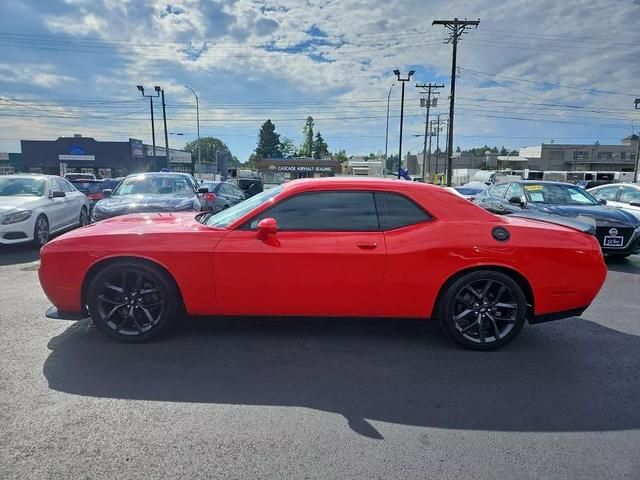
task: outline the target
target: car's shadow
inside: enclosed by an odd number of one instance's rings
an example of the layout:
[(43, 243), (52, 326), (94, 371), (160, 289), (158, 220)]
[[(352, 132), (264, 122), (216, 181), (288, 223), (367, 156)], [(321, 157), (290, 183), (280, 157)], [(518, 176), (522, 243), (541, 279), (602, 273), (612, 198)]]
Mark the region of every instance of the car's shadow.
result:
[(633, 255), (627, 258), (605, 257), (606, 263), (609, 271), (612, 271), (624, 273), (640, 273), (640, 255)]
[(14, 265), (28, 263), (39, 260), (39, 249), (30, 245), (18, 245), (0, 245), (0, 266)]
[(307, 320), (203, 319), (186, 321), (170, 336), (150, 344), (128, 345), (106, 339), (87, 319), (77, 323), (49, 342), (51, 353), (44, 366), (44, 374), (52, 389), (73, 394), (110, 398), (180, 402), (307, 407), (344, 415), (352, 429), (373, 439), (383, 437), (366, 419), (429, 427), (507, 431), (602, 431), (640, 428), (640, 410), (637, 403), (640, 393), (640, 337), (615, 331), (590, 321), (576, 318), (523, 329), (522, 336), (501, 351), (485, 353), (462, 350), (441, 335), (435, 322), (392, 321), (370, 323), (361, 321)]

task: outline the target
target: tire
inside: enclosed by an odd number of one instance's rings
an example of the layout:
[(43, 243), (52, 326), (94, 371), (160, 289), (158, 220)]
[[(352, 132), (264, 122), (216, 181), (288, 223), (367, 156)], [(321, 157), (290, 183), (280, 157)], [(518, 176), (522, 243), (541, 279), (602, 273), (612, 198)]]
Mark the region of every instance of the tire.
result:
[(124, 260), (108, 264), (92, 277), (87, 289), (87, 302), (89, 313), (95, 325), (105, 334), (122, 342), (129, 343), (141, 343), (157, 337), (174, 325), (178, 315), (179, 294), (173, 279), (160, 268), (148, 262)]
[(78, 225), (80, 228), (89, 224), (90, 222), (89, 215), (87, 209), (83, 206), (80, 213), (79, 219), (79, 223)]
[(479, 270), (462, 275), (449, 286), (443, 296), (438, 309), (439, 320), (447, 335), (466, 348), (483, 351), (497, 349), (509, 343), (518, 335), (524, 324), (527, 314), (527, 300), (522, 288), (509, 275), (493, 270)]
[(44, 214), (40, 214), (37, 218), (35, 223), (34, 230), (34, 237), (33, 242), (34, 246), (40, 248), (44, 246), (48, 241), (50, 237), (49, 223), (47, 218)]

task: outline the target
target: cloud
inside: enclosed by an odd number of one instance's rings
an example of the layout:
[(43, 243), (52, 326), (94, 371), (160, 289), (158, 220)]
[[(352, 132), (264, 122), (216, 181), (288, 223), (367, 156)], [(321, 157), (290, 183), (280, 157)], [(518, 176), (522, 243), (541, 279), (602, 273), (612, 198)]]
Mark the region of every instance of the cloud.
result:
[(42, 64), (22, 64), (18, 66), (4, 63), (0, 65), (0, 74), (1, 82), (29, 85), (50, 89), (66, 83), (75, 83), (77, 79), (71, 76), (55, 73), (56, 68), (52, 65)]

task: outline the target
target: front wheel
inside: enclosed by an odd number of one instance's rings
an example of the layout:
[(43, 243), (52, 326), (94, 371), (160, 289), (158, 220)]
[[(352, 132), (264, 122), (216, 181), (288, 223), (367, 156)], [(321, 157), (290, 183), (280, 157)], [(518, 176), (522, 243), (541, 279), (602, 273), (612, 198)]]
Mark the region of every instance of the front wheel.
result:
[(120, 261), (109, 264), (98, 272), (92, 279), (88, 287), (87, 303), (90, 315), (95, 325), (108, 336), (124, 342), (135, 343), (150, 340), (169, 328), (175, 322), (178, 303), (178, 292), (172, 279), (161, 269), (149, 263), (138, 261)]
[(41, 214), (37, 217), (34, 228), (34, 238), (33, 242), (36, 247), (40, 248), (45, 245), (48, 241), (50, 236), (49, 224), (48, 220), (46, 216)]
[(79, 220), (79, 227), (83, 227), (89, 224), (89, 215), (87, 211), (86, 207), (83, 206), (80, 213)]
[(439, 313), (440, 322), (446, 333), (464, 347), (476, 350), (492, 350), (505, 345), (515, 338), (523, 327), (527, 312), (527, 300), (522, 288), (509, 276), (500, 272), (489, 270), (481, 270), (465, 274), (452, 283), (446, 291), (440, 304)]

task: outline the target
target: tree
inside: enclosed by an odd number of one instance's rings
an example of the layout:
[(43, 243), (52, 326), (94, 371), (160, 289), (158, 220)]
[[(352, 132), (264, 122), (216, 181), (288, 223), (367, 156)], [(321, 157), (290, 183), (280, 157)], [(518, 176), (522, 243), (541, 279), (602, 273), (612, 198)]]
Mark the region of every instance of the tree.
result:
[(257, 146), (255, 150), (256, 155), (261, 158), (270, 158), (279, 157), (282, 155), (280, 149), (280, 135), (275, 132), (275, 126), (269, 119), (263, 123), (260, 129)]
[(308, 157), (312, 156), (313, 152), (313, 144), (314, 136), (313, 138), (314, 121), (312, 116), (308, 116), (303, 130), (303, 134), (304, 140), (298, 151), (299, 156)]
[(289, 157), (296, 156), (297, 152), (296, 148), (293, 142), (290, 138), (286, 137), (282, 137), (280, 144), (280, 151), (283, 157)]
[(319, 159), (329, 155), (329, 151), (328, 146), (322, 136), (318, 131), (313, 142), (313, 154), (314, 158)]
[(232, 156), (230, 151), (227, 145), (219, 139), (214, 137), (204, 137), (199, 140), (199, 145), (197, 140), (189, 142), (185, 145), (184, 150), (192, 154), (192, 158), (196, 159), (198, 155), (198, 144), (201, 148), (201, 162), (207, 162), (214, 163), (217, 159), (216, 155), (220, 152), (224, 152), (230, 157), (229, 164), (231, 167), (234, 163), (239, 164), (239, 162), (235, 156)]
[(456, 147), (456, 152), (461, 153), (462, 151), (460, 147), (458, 147), (460, 146)]
[(507, 156), (508, 154), (508, 153), (507, 149), (503, 146), (502, 146), (499, 153), (502, 156)]
[(333, 154), (335, 160), (337, 160), (342, 163), (343, 163), (349, 160), (344, 149), (338, 151)]

